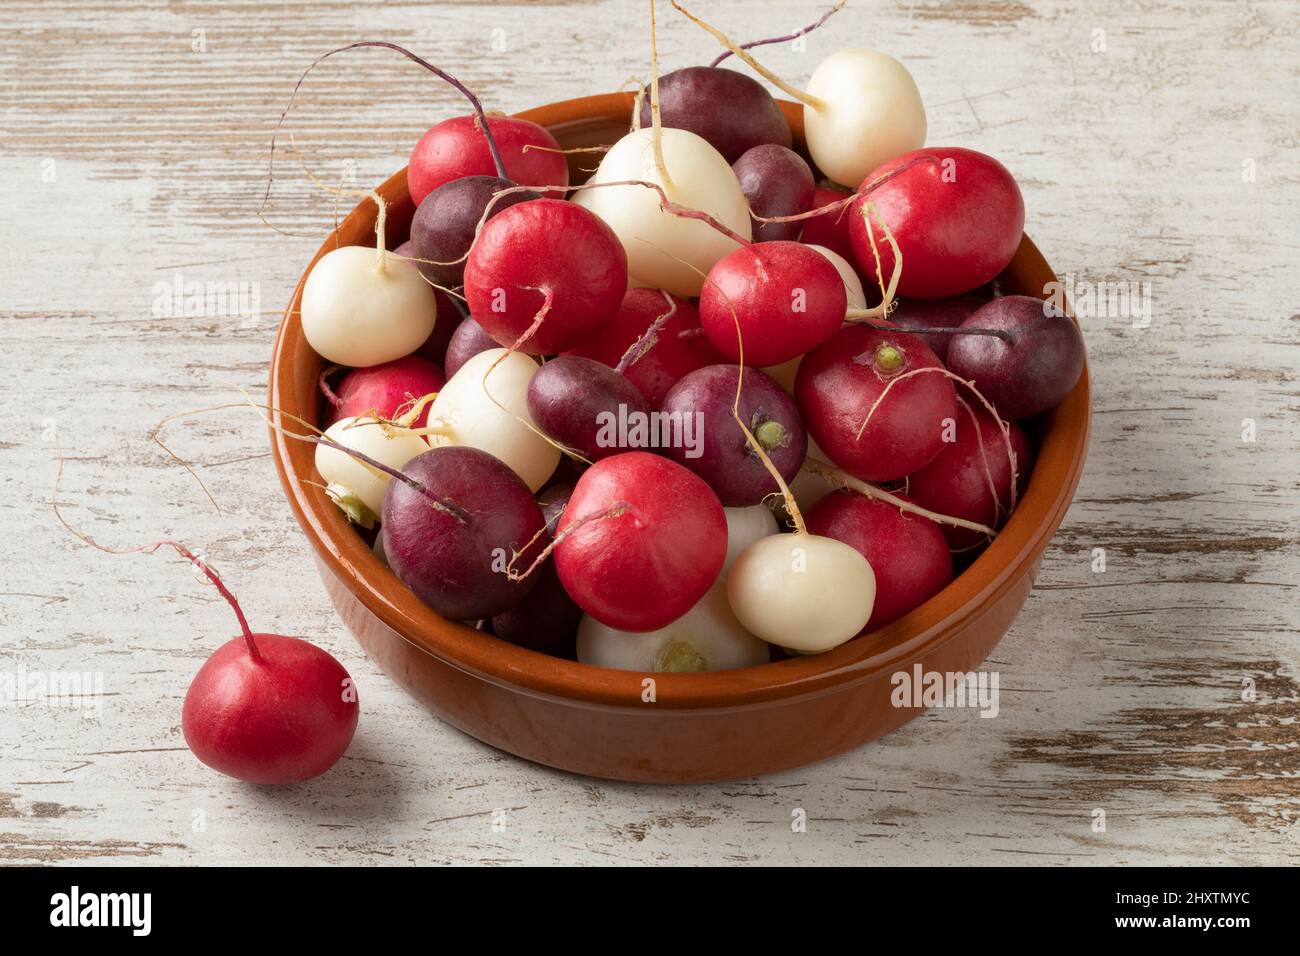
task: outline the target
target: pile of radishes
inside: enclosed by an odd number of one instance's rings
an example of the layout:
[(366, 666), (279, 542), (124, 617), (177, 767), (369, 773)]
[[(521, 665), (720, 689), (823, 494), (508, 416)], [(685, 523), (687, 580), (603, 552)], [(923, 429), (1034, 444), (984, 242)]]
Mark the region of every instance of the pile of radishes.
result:
[(925, 147), (926, 119), (919, 91), (904, 65), (884, 54), (855, 48), (825, 58), (802, 91), (772, 76), (743, 48), (673, 4), (803, 106), (807, 156), (792, 150), (792, 131), (767, 88), (745, 74), (713, 64), (658, 75), (635, 99), (626, 136), (609, 144), (588, 184), (570, 186), (565, 152), (543, 127), (486, 112), (459, 82), (402, 50), (469, 96), (474, 112), (437, 123), (413, 148), (407, 182), (416, 210), (408, 244), (384, 248), (382, 214), (376, 247), (340, 247), (320, 258), (305, 282), (300, 315), (306, 338), (326, 362), (316, 466), (329, 495), (361, 529), (377, 529), (374, 548), (399, 579), (435, 611), (517, 644), (595, 665), (652, 672), (717, 670), (767, 663), (776, 653), (821, 653), (900, 618), (934, 596), (998, 532), (1021, 496), (1035, 451), (1023, 421), (1051, 410), (1076, 385), (1085, 355), (1078, 327), (1034, 298), (998, 294), (995, 281), (1021, 244), (1025, 208), (1014, 177), (995, 159), (967, 148)]

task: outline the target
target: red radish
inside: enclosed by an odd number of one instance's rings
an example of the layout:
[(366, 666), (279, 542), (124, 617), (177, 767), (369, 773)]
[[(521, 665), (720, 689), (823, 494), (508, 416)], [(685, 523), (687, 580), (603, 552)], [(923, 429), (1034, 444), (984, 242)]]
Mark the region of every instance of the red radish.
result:
[[(935, 459), (908, 477), (908, 495), (919, 505), (932, 511), (998, 528), (1011, 509), (1011, 467), (1006, 443), (998, 423), (977, 401), (963, 399), (956, 421), (955, 440), (947, 444)], [(1033, 449), (1023, 429), (1014, 422), (1009, 422), (1009, 440), (1015, 453), (1018, 477), (1017, 490), (1022, 489), (1032, 468)], [(942, 531), (953, 550), (963, 550), (981, 544), (986, 539), (976, 531), (944, 524)]]
[(546, 362), (531, 379), (527, 393), (528, 410), (532, 419), (548, 436), (592, 462), (629, 450), (621, 441), (618, 422), (645, 419), (651, 411), (647, 401), (630, 381), (611, 368), (593, 359), (570, 355), (557, 357)]
[(753, 366), (775, 366), (794, 358), (830, 339), (844, 322), (848, 297), (840, 273), (826, 257), (800, 243), (776, 240), (743, 247), (725, 256), (710, 271), (700, 299), (701, 322), (711, 344), (731, 360)]
[(726, 554), (727, 525), (721, 505), (709, 487), (693, 473), (670, 460), (644, 452), (630, 452), (598, 461), (581, 476), (561, 519), (554, 549), (555, 566), (564, 587), (584, 611), (602, 623), (623, 631), (650, 631), (662, 628), (690, 610), (716, 581)]
[[(342, 418), (362, 416), (367, 413), (388, 420), (395, 420), (404, 407), (408, 408), (419, 398), (437, 391), (446, 383), (442, 371), (433, 363), (413, 355), (376, 366), (348, 371), (334, 389), (326, 420), (327, 426)], [(424, 427), (427, 419), (427, 406), (415, 422), (413, 427)]]
[(479, 353), (498, 348), (498, 343), (488, 335), (481, 325), (471, 317), (467, 317), (457, 327), (450, 339), (446, 350), (445, 369), (448, 378), (454, 376), (464, 364)]
[(739, 389), (738, 415), (784, 480), (792, 481), (804, 460), (807, 446), (806, 430), (794, 402), (771, 377), (756, 369), (730, 365), (714, 365), (688, 374), (671, 389), (661, 406), (664, 414), (699, 423), (695, 431), (704, 441), (671, 445), (664, 453), (704, 479), (725, 507), (741, 507), (760, 504), (766, 497), (780, 493), (779, 486), (734, 417)]
[(479, 620), (505, 612), (523, 601), (537, 579), (514, 580), (507, 572), (515, 552), (524, 552), (544, 528), (541, 510), (526, 484), (502, 462), (485, 451), (465, 446), (445, 446), (432, 449), (406, 463), (403, 479), (391, 481), (383, 505), (384, 548), (391, 568), (423, 602), (448, 619), (463, 621)]
[[(744, 74), (727, 69), (695, 66), (681, 69), (663, 75), (658, 81), (661, 117), (665, 127), (687, 130), (703, 138), (730, 164), (736, 162), (747, 150), (762, 144), (774, 144), (788, 148), (792, 142), (792, 134), (782, 112), (771, 95), (759, 82)], [(640, 125), (647, 128), (653, 121), (648, 87), (640, 110)]]
[[(955, 328), (961, 325), (978, 309), (988, 301), (978, 294), (969, 293), (948, 298), (899, 300), (897, 307), (889, 315), (889, 322), (904, 328), (913, 330)], [(919, 335), (932, 349), (941, 362), (946, 362), (950, 342), (954, 336), (939, 332), (930, 332)]]
[[(700, 368), (726, 361), (704, 335), (697, 308), (684, 300), (674, 299), (675, 311), (663, 323), (649, 347), (625, 367), (624, 374), (642, 393), (654, 408), (658, 408), (670, 388), (685, 375)], [(568, 353), (595, 359), (611, 367), (618, 366), (630, 349), (669, 308), (665, 293), (655, 289), (635, 288), (627, 291), (617, 312), (591, 336)]]
[[(831, 211), (803, 220), (800, 241), (806, 244), (822, 246), (836, 253), (851, 263), (857, 264), (849, 231), (849, 219), (852, 211), (845, 205)], [(823, 185), (816, 187), (809, 209), (818, 209), (847, 199), (852, 193)]]
[(771, 143), (750, 148), (732, 165), (755, 219), (753, 237), (755, 241), (798, 240), (802, 222), (761, 222), (756, 217), (776, 217), (794, 215), (811, 210), (816, 189), (812, 172), (801, 156), (786, 147)]
[(837, 466), (865, 481), (890, 481), (904, 477), (934, 459), (945, 448), (945, 431), (957, 417), (957, 407), (953, 383), (941, 374), (924, 374), (902, 379), (906, 373), (925, 368), (943, 369), (933, 352), (919, 337), (855, 325), (846, 327), (803, 359), (795, 381), (795, 397), (811, 436)]
[(980, 152), (956, 147), (932, 147), (903, 154), (875, 169), (867, 179), (873, 182), (910, 163), (910, 167), (871, 190), (874, 252), (866, 224), (865, 197), (852, 204), (846, 216), (857, 263), (871, 279), (892, 276), (895, 258), (880, 223), (887, 224), (898, 244), (903, 262), (896, 294), (932, 298), (959, 295), (991, 281), (1009, 264), (1019, 246), (1024, 228), (1024, 202), (1014, 178), (1000, 162)]
[(1006, 418), (1029, 418), (1057, 406), (1071, 391), (1081, 375), (1085, 359), (1085, 348), (1082, 335), (1072, 318), (1056, 313), (1048, 304), (1031, 297), (1015, 295), (999, 297), (981, 307), (964, 322), (961, 328), (1002, 330), (1012, 341), (993, 336), (955, 334), (949, 347), (948, 366), (955, 374), (972, 381)]
[(459, 287), (462, 283), (466, 257), (476, 237), (476, 231), (486, 211), (491, 218), (512, 205), (538, 198), (538, 193), (525, 190), (506, 192), (493, 202), (495, 194), (513, 188), (516, 184), (500, 176), (476, 175), (452, 180), (431, 191), (418, 206), (411, 223), (411, 248), (421, 271), (432, 283), (447, 288)]
[(627, 257), (617, 236), (596, 215), (573, 203), (550, 199), (538, 199), (514, 205), (485, 222), (466, 263), (465, 292), (472, 316), (498, 343), (534, 355), (559, 353), (578, 344), (617, 310), (627, 289)]
[(945, 587), (953, 578), (952, 558), (943, 531), (936, 522), (903, 511), (893, 504), (868, 498), (852, 491), (840, 490), (829, 494), (805, 515), (809, 533), (830, 537), (850, 545), (865, 557), (874, 571), (876, 583), (875, 603), (865, 629), (869, 632), (892, 622), (918, 607)]
[[(433, 190), (446, 183), (469, 176), (499, 176), (478, 116), (466, 115), (444, 120), (427, 131), (413, 149), (407, 173), (408, 189), (417, 208)], [(541, 126), (526, 120), (502, 116), (489, 116), (487, 125), (495, 137), (508, 178), (523, 186), (564, 186), (568, 184), (567, 161), (554, 137)]]

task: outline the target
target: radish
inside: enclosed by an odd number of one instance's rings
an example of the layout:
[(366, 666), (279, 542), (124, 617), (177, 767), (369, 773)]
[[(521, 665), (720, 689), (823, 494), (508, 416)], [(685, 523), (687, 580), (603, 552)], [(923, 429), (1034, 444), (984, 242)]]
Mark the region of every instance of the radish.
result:
[(589, 616), (584, 616), (579, 624), (576, 651), (579, 662), (601, 667), (650, 673), (716, 671), (755, 666), (770, 662), (770, 646), (746, 631), (737, 620), (728, 603), (725, 586), (720, 582), (714, 584), (699, 602), (685, 614), (663, 627), (650, 632), (632, 632), (608, 626)]
[(445, 370), (448, 378), (453, 377), (467, 361), (482, 352), (499, 348), (498, 343), (488, 335), (481, 325), (471, 317), (467, 317), (457, 326), (448, 343), (445, 360)]
[(927, 601), (950, 583), (953, 576), (952, 560), (943, 529), (933, 521), (901, 510), (894, 505), (845, 490), (839, 490), (825, 497), (805, 515), (810, 532), (839, 540), (852, 547), (865, 557), (875, 573), (876, 587), (875, 603), (865, 630), (869, 632), (891, 623)]
[(916, 336), (851, 324), (804, 358), (795, 381), (795, 398), (814, 439), (834, 463), (856, 477), (869, 481), (890, 481), (904, 477), (933, 460), (945, 447), (945, 432), (956, 418), (957, 408), (953, 384), (941, 374), (908, 376), (917, 369), (943, 369), (937, 358), (925, 343)]
[[(908, 478), (908, 494), (918, 505), (936, 512), (995, 528), (999, 527), (1010, 512), (1031, 471), (1033, 449), (1023, 429), (1012, 421), (1005, 439), (998, 420), (978, 403), (969, 403), (963, 399), (956, 421), (955, 440), (947, 444), (935, 459)], [(953, 550), (963, 550), (979, 545), (986, 537), (968, 528), (945, 525), (942, 530)], [(1008, 439), (1015, 458), (1016, 486), (1013, 493), (1011, 459), (1007, 449)]]
[[(693, 66), (666, 73), (658, 80), (661, 117), (664, 127), (688, 131), (703, 139), (728, 163), (734, 163), (747, 151), (759, 145), (770, 144), (788, 148), (792, 142), (792, 134), (781, 110), (769, 92), (758, 82), (746, 75), (729, 69)], [(639, 126), (648, 129), (653, 121), (650, 91), (647, 87), (640, 107)]]
[[(806, 162), (796, 153), (784, 146), (768, 144), (750, 148), (732, 165), (754, 217), (771, 217), (793, 215), (811, 210), (816, 188), (813, 175)], [(802, 226), (799, 221), (783, 222), (761, 222), (756, 219), (751, 232), (756, 241), (798, 240)]]
[[(577, 628), (583, 613), (562, 586), (553, 562), (548, 562), (535, 569), (536, 581), (526, 598), (518, 605), (492, 618), (492, 631), (498, 637), (511, 643), (553, 656), (574, 659)], [(551, 485), (537, 497), (542, 513), (546, 538), (551, 540), (573, 488), (572, 484)]]
[(566, 590), (586, 613), (602, 623), (622, 631), (655, 631), (682, 616), (701, 599), (719, 575), (726, 553), (726, 521), (721, 505), (706, 484), (689, 470), (665, 458), (644, 452), (629, 452), (598, 461), (581, 476), (561, 518), (554, 546), (555, 567)]
[(789, 85), (763, 66), (720, 31), (687, 11), (677, 0), (672, 0), (673, 7), (706, 31), (775, 86), (804, 104), (805, 139), (814, 162), (831, 180), (852, 188), (859, 186), (874, 168), (898, 155), (921, 147), (926, 136), (926, 118), (923, 103), (913, 78), (902, 64), (885, 54), (863, 49), (842, 50), (825, 59), (814, 72), (806, 92)]
[(1046, 303), (1031, 297), (1015, 295), (997, 298), (977, 309), (956, 332), (983, 329), (1001, 330), (1009, 338), (957, 334), (949, 345), (948, 366), (956, 375), (972, 380), (1005, 417), (1026, 418), (1045, 412), (1060, 403), (1073, 388), (1082, 373), (1085, 357), (1084, 341), (1077, 325), (1068, 317), (1057, 313)]
[(644, 397), (628, 379), (598, 361), (578, 356), (561, 356), (545, 363), (532, 378), (527, 391), (527, 403), (530, 416), (545, 433), (589, 462), (593, 462), (627, 450), (620, 440), (617, 422), (648, 419), (650, 408)]
[[(440, 288), (434, 288), (435, 318), (441, 317), (441, 321), (435, 321), (434, 327), (426, 341), (412, 353), (442, 368), (449, 341), (459, 322), (463, 317), (463, 312), (457, 300)], [(393, 254), (408, 259), (413, 257), (409, 240), (395, 249)], [(416, 267), (424, 274), (421, 262), (415, 262)]]
[(465, 445), (486, 451), (503, 462), (533, 490), (541, 488), (553, 473), (560, 457), (560, 451), (539, 433), (528, 412), (527, 397), (529, 385), (538, 368), (537, 363), (526, 355), (498, 348), (482, 352), (469, 359), (444, 386), (433, 401), (428, 416), (435, 431), (429, 436), (431, 445)]
[(558, 143), (548, 131), (531, 121), (505, 116), (487, 116), (487, 127), (495, 139), (505, 171), (498, 170), (482, 121), (477, 115), (452, 117), (435, 125), (417, 142), (412, 152), (407, 172), (408, 190), (417, 208), (437, 188), (452, 181), (473, 176), (499, 176), (525, 186), (566, 186), (568, 182), (568, 165)]
[(778, 533), (777, 521), (771, 510), (764, 503), (746, 507), (723, 507), (727, 525), (727, 551), (720, 577), (725, 578), (729, 569), (739, 555), (752, 544), (761, 538)]
[(418, 349), (430, 336), (438, 313), (434, 292), (413, 264), (379, 248), (344, 246), (331, 250), (315, 264), (304, 283), (300, 307), (303, 333), (314, 350), (330, 363), (354, 367), (368, 367), (403, 357)]
[[(567, 353), (595, 359), (613, 368), (625, 363), (624, 374), (640, 391), (653, 408), (659, 408), (669, 389), (686, 374), (709, 365), (722, 363), (726, 360), (709, 342), (700, 324), (698, 311), (694, 305), (679, 299), (666, 300), (667, 294), (656, 289), (628, 289), (618, 311), (590, 337)], [(632, 354), (628, 353), (657, 321), (661, 323), (644, 349)]]
[[(391, 479), (390, 475), (336, 447), (318, 442), (315, 453), (315, 464), (318, 472), (327, 483), (326, 493), (350, 520), (366, 528), (372, 527), (383, 506), (384, 496)], [(323, 435), (337, 446), (359, 452), (392, 469), (400, 470), (414, 457), (427, 451), (429, 447), (423, 438), (408, 430), (385, 425), (374, 419), (349, 417), (340, 420), (328, 428)]]
[[(1018, 186), (1009, 171), (992, 157), (972, 150), (953, 147), (933, 147), (901, 155), (871, 172), (872, 181), (891, 176), (873, 188), (870, 200), (876, 211), (867, 211), (865, 197), (855, 201), (846, 216), (857, 263), (871, 279), (894, 274), (895, 256), (884, 238), (883, 223), (893, 232), (903, 259), (897, 289), (898, 295), (934, 298), (952, 296), (971, 291), (995, 278), (1010, 263), (1022, 239), (1025, 206)], [(869, 231), (866, 216), (870, 215), (872, 227)]]
[[(802, 231), (799, 239), (806, 244), (819, 246), (830, 250), (851, 263), (855, 263), (856, 259), (849, 231), (850, 211), (845, 204), (819, 215), (802, 220)], [(849, 199), (852, 193), (820, 184), (816, 189), (809, 209), (819, 209)]]
[(411, 248), (421, 272), (436, 285), (453, 288), (462, 285), (466, 258), (485, 213), (490, 218), (512, 205), (541, 197), (535, 192), (524, 190), (501, 193), (514, 187), (515, 183), (501, 176), (477, 175), (452, 180), (432, 190), (418, 206), (411, 223)]
[[(401, 410), (412, 405), (418, 398), (437, 392), (446, 381), (437, 365), (413, 355), (376, 366), (349, 371), (326, 396), (330, 406), (326, 420), (331, 424), (342, 418), (353, 418), (366, 414), (388, 420), (395, 420)], [(415, 427), (423, 427), (428, 410), (414, 422)]]
[(935, 353), (939, 360), (946, 364), (949, 345), (954, 335), (941, 331), (920, 331), (929, 329), (950, 330), (960, 326), (988, 300), (972, 292), (962, 295), (936, 299), (914, 299), (900, 300), (896, 308), (889, 313), (889, 321), (903, 329), (919, 332), (920, 336)]
[(732, 360), (755, 366), (774, 366), (790, 360), (829, 340), (845, 321), (848, 295), (840, 273), (826, 256), (796, 242), (775, 241), (754, 244), (731, 252), (711, 269), (700, 299), (701, 323), (712, 345)]
[(465, 294), (472, 316), (500, 344), (536, 355), (556, 353), (575, 346), (616, 312), (627, 289), (627, 258), (616, 234), (596, 216), (576, 204), (554, 199), (538, 199), (514, 205), (491, 217), (481, 228), (465, 266)]
[(529, 489), (507, 465), (484, 450), (466, 447), (437, 447), (407, 462), (403, 480), (392, 481), (383, 503), (384, 548), (393, 572), (423, 601), (448, 620), (473, 621), (503, 613), (523, 601), (537, 579), (519, 580), (508, 573), (515, 554), (522, 553), (545, 531), (541, 510)]
[[(806, 430), (794, 402), (772, 378), (757, 370), (732, 365), (714, 365), (688, 374), (665, 397), (662, 408), (666, 414), (699, 421), (699, 433), (705, 437), (703, 447), (675, 445), (665, 450), (666, 454), (704, 479), (725, 507), (742, 507), (761, 503), (766, 496), (780, 493), (780, 486), (768, 470), (769, 464), (788, 482), (798, 471), (806, 453)], [(762, 458), (751, 443), (751, 437), (762, 448)], [(742, 428), (735, 420), (736, 413), (746, 427)]]

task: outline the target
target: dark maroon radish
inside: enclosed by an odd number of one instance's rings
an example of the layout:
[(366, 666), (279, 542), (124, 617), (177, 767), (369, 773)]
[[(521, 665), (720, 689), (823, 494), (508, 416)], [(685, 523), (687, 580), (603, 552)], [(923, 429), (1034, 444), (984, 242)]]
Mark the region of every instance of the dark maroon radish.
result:
[(833, 538), (851, 546), (866, 558), (875, 575), (876, 589), (875, 602), (865, 630), (869, 632), (893, 622), (923, 604), (949, 584), (953, 577), (953, 565), (948, 543), (940, 526), (927, 518), (906, 512), (894, 504), (870, 498), (855, 492), (840, 489), (825, 497), (804, 515), (809, 533)]
[(555, 354), (577, 346), (618, 310), (627, 288), (627, 257), (621, 242), (608, 225), (591, 212), (575, 203), (551, 199), (537, 199), (515, 205), (490, 219), (480, 231), (465, 268), (465, 293), (472, 317), (501, 345), (533, 355)]
[(538, 502), (542, 510), (544, 520), (548, 533), (553, 536), (557, 529), (559, 520), (565, 509), (574, 487), (574, 482), (565, 481), (549, 485), (538, 494)]
[(528, 386), (527, 397), (528, 410), (535, 424), (551, 438), (592, 462), (630, 449), (625, 440), (636, 436), (621, 424), (648, 421), (650, 407), (645, 398), (629, 380), (611, 368), (593, 359), (570, 355), (550, 359), (534, 374)]
[[(661, 119), (664, 126), (688, 130), (702, 137), (720, 153), (728, 163), (733, 163), (751, 148), (764, 144), (774, 144), (789, 148), (792, 143), (791, 130), (774, 98), (759, 82), (744, 74), (724, 68), (693, 66), (664, 74), (658, 81)], [(640, 110), (640, 126), (649, 127), (652, 121), (650, 95), (647, 87)]]
[[(384, 548), (391, 568), (414, 593), (439, 614), (451, 620), (472, 621), (495, 616), (520, 604), (536, 582), (533, 576), (514, 581), (507, 573), (515, 551), (523, 552), (544, 527), (541, 510), (526, 484), (501, 461), (484, 451), (464, 446), (441, 446), (410, 460), (403, 469), (405, 479), (390, 482), (383, 505)], [(532, 547), (516, 565), (527, 568)]]
[[(492, 176), (469, 176), (447, 182), (431, 191), (419, 205), (412, 220), (410, 241), (417, 266), (432, 283), (447, 288), (456, 288), (462, 284), (465, 266), (465, 257), (474, 241), (477, 228), (495, 193), (515, 187), (512, 181)], [(493, 204), (489, 219), (510, 206), (540, 197), (536, 192), (521, 191), (502, 194)]]
[(576, 658), (576, 638), (578, 625), (583, 615), (582, 609), (575, 603), (561, 584), (553, 562), (547, 561), (532, 573), (537, 579), (531, 590), (519, 605), (492, 618), (492, 630), (497, 637), (510, 643), (549, 655), (572, 660)]
[(726, 554), (727, 527), (723, 508), (709, 486), (692, 472), (670, 460), (644, 452), (629, 452), (598, 461), (581, 476), (561, 519), (554, 552), (555, 565), (564, 588), (583, 609), (599, 622), (624, 631), (652, 631), (667, 625), (690, 610), (716, 581)]
[(770, 367), (789, 361), (827, 341), (842, 326), (847, 310), (847, 295), (843, 278), (829, 259), (806, 246), (795, 242), (778, 241), (751, 244), (726, 255), (710, 270), (700, 298), (701, 323), (712, 345), (730, 360), (750, 366)]
[[(740, 507), (758, 504), (767, 496), (780, 493), (780, 489), (733, 415), (741, 366), (715, 365), (690, 373), (674, 386), (665, 398), (661, 411), (691, 425), (689, 442), (672, 443), (664, 453), (704, 479), (725, 507)], [(757, 369), (746, 367), (741, 381), (738, 414), (784, 480), (790, 482), (798, 472), (807, 452), (807, 434), (796, 405), (775, 380)]]
[(1040, 414), (1058, 405), (1078, 382), (1085, 360), (1085, 346), (1079, 327), (1067, 316), (1059, 314), (1047, 303), (1028, 296), (1012, 295), (999, 297), (982, 306), (963, 323), (962, 327), (1004, 331), (1010, 342), (994, 336), (953, 334), (948, 353), (948, 367), (956, 374), (975, 383), (976, 388), (1007, 418), (1020, 419)]
[(849, 325), (803, 359), (795, 380), (795, 397), (812, 439), (824, 450), (833, 463), (861, 480), (879, 482), (897, 480), (919, 469), (939, 455), (958, 412), (954, 388), (932, 350), (918, 336)]
[[(712, 346), (702, 329), (697, 308), (689, 302), (674, 298), (670, 304), (666, 294), (657, 289), (636, 288), (627, 290), (617, 313), (569, 353), (595, 359), (613, 368), (627, 360), (623, 373), (642, 393), (654, 408), (658, 408), (669, 389), (687, 373), (706, 366), (725, 362), (726, 358)], [(652, 342), (638, 355), (629, 356), (628, 351), (672, 308), (672, 313), (662, 323)]]
[[(934, 460), (910, 476), (907, 484), (909, 496), (919, 505), (936, 513), (978, 523), (994, 529), (999, 528), (1012, 509), (1010, 456), (1000, 426), (978, 401), (966, 394), (956, 420), (954, 438)], [(1009, 441), (1016, 458), (1017, 496), (1027, 481), (1033, 462), (1033, 449), (1023, 429), (1014, 422), (1010, 422)], [(941, 529), (953, 550), (963, 550), (983, 543), (987, 537), (971, 529), (945, 525)]]
[[(733, 167), (754, 217), (776, 217), (800, 214), (812, 208), (816, 188), (812, 172), (807, 163), (790, 148), (774, 144), (764, 144), (749, 149), (734, 163)], [(754, 241), (798, 240), (803, 225), (801, 221), (765, 223), (755, 218), (753, 228)]]
[(470, 359), (481, 352), (501, 347), (472, 317), (466, 317), (457, 327), (451, 337), (446, 350), (445, 369), (446, 376), (449, 380)]
[[(384, 364), (348, 371), (332, 391), (331, 407), (326, 417), (327, 425), (344, 418), (368, 414), (393, 421), (420, 398), (438, 391), (446, 383), (442, 371), (435, 364), (413, 355)], [(414, 423), (416, 428), (426, 425), (428, 410), (426, 406)]]
[[(956, 328), (966, 321), (974, 312), (987, 302), (987, 298), (971, 293), (958, 296), (935, 299), (916, 299), (896, 300), (898, 306), (889, 314), (889, 322), (908, 329)], [(946, 363), (949, 345), (954, 335), (941, 333), (923, 333), (918, 336), (929, 345), (941, 362)]]

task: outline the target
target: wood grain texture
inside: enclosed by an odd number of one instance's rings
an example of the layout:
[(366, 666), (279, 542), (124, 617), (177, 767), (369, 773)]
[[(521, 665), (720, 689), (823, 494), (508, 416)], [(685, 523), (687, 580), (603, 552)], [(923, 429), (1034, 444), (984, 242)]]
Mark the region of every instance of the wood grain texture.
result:
[[(90, 715), (37, 699), (0, 711), (0, 862), (407, 863), (1295, 863), (1300, 793), (1297, 577), (1300, 518), (1300, 299), (1293, 273), (1300, 244), (1299, 22), (1290, 3), (856, 2), (808, 39), (806, 51), (771, 47), (762, 60), (797, 83), (837, 47), (871, 44), (904, 59), (929, 105), (930, 141), (976, 147), (1003, 159), (1024, 187), (1030, 232), (1059, 273), (1080, 283), (1150, 283), (1150, 327), (1116, 313), (1084, 316), (1097, 397), (1093, 444), (1083, 483), (1026, 608), (988, 666), (1001, 674), (1000, 716), (937, 709), (876, 744), (819, 766), (746, 783), (665, 789), (593, 782), (522, 763), (456, 733), (407, 700), (358, 650), (332, 615), (273, 475), (262, 427), (245, 411), (201, 415), (165, 431), (178, 453), (196, 460), (222, 511), (215, 512), (190, 477), (146, 437), (161, 417), (262, 392), (277, 313), (332, 218), (332, 200), (286, 162), (265, 215), (284, 235), (258, 220), (270, 130), (298, 73), (315, 54), (353, 39), (382, 37), (413, 45), (506, 111), (617, 86), (649, 70), (643, 3), (82, 3), (0, 1), (0, 200), (3, 204), (0, 459), (0, 673), (103, 675), (101, 707)], [(179, 703), (194, 669), (235, 628), (221, 599), (174, 559), (106, 556), (77, 544), (49, 515), (56, 433), (68, 459), (62, 495), (68, 516), (109, 546), (129, 546), (169, 534), (202, 549), (241, 597), (256, 629), (309, 636), (340, 657), (359, 681), (364, 714), (354, 747), (336, 769), (314, 784), (272, 791), (221, 779), (192, 760), (179, 734)], [(463, 105), (405, 61), (373, 50), (324, 63), (287, 125), (320, 178), (372, 185), (400, 166), (419, 133)], [(813, 19), (809, 3), (713, 0), (700, 11), (740, 35), (772, 36)], [(161, 288), (181, 283), (254, 283), (262, 318), (174, 307)], [(661, 16), (664, 68), (710, 60), (713, 41), (669, 12)], [(793, 810), (807, 812), (807, 833), (791, 832)], [(1094, 572), (1094, 548), (1105, 548), (1106, 572)]]

